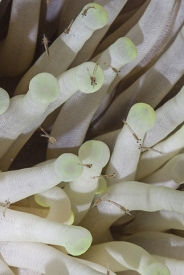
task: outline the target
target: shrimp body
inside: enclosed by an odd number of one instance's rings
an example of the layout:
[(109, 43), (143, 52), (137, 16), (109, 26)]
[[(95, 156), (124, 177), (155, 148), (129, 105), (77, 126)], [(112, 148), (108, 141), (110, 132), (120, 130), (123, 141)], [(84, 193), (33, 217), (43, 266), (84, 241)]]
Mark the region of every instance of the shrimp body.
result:
[(96, 8), (94, 6), (91, 6), (87, 7), (87, 8), (83, 10), (82, 15), (82, 17), (86, 16), (89, 9), (92, 8)]
[(42, 40), (42, 43), (44, 46), (47, 56), (50, 56), (49, 51), (48, 44), (49, 42), (46, 36), (45, 35), (44, 33)]
[(65, 30), (64, 32), (65, 34), (69, 34), (71, 27), (74, 21), (73, 18), (69, 25)]
[(92, 204), (91, 209), (95, 207), (101, 202), (109, 195), (111, 194), (108, 192), (106, 193), (99, 198)]
[(45, 134), (41, 134), (42, 138), (43, 137), (49, 138), (48, 139), (51, 144), (54, 144), (57, 140), (53, 137), (48, 134), (42, 127), (40, 127), (41, 131)]
[(10, 202), (9, 199), (5, 201), (5, 206), (3, 211), (3, 215), (5, 218), (5, 215), (7, 208), (11, 207), (10, 206)]
[(96, 84), (97, 86), (96, 77), (95, 75), (98, 67), (98, 63), (96, 63), (96, 64), (93, 71), (92, 76), (90, 73), (88, 67), (87, 70), (88, 72), (90, 77), (91, 83), (91, 84), (93, 87), (94, 88)]

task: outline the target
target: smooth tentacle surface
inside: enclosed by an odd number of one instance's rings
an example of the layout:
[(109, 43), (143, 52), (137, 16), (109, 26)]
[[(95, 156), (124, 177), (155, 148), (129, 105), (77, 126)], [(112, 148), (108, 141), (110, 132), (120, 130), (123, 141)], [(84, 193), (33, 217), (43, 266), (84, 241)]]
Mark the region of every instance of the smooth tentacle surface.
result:
[(184, 0), (98, 0), (91, 2), (87, 0), (45, 0), (41, 1), (21, 0), (0, 0), (0, 182), (0, 275), (61, 275), (101, 275), (136, 275), (183, 275), (184, 211), (183, 178), (184, 116), (183, 108), (184, 98), (183, 88), (184, 84), (184, 27)]

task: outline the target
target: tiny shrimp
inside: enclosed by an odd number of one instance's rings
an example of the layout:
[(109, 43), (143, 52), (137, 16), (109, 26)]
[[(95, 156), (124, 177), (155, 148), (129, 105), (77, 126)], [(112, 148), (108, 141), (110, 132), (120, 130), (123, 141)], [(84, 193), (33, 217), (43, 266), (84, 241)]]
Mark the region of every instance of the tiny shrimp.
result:
[(83, 10), (82, 15), (82, 17), (86, 16), (88, 11), (90, 8), (94, 8), (95, 10), (95, 7), (94, 6), (91, 6), (87, 7), (87, 8)]
[(136, 134), (130, 126), (126, 121), (127, 120), (122, 119), (123, 123), (127, 126), (128, 126), (129, 129), (134, 137), (137, 141), (138, 144), (141, 140)]
[(69, 34), (71, 27), (74, 21), (73, 18), (69, 25), (65, 30), (64, 32), (65, 34)]
[(42, 43), (44, 46), (46, 53), (48, 57), (50, 56), (49, 51), (48, 44), (49, 42), (46, 36), (45, 35), (44, 33), (42, 40)]
[(151, 150), (160, 154), (162, 154), (162, 152), (156, 149), (142, 145), (140, 145), (139, 149), (145, 149), (145, 151)]
[(106, 62), (104, 62), (104, 65), (106, 65), (110, 67), (118, 76), (121, 71), (112, 66)]
[(92, 167), (92, 164), (78, 164), (85, 167), (90, 168)]
[(53, 137), (48, 134), (42, 127), (40, 127), (41, 131), (45, 134), (41, 134), (42, 138), (43, 137), (49, 138), (48, 139), (51, 144), (54, 144), (57, 140)]
[(101, 202), (109, 195), (111, 194), (108, 192), (106, 192), (106, 193), (97, 199), (92, 205), (90, 209), (94, 208), (95, 207)]
[(108, 202), (114, 205), (120, 209), (121, 210), (125, 212), (125, 214), (131, 215), (132, 217), (132, 215), (129, 211), (129, 209), (127, 209), (118, 203), (111, 200), (107, 200)]
[(95, 178), (116, 178), (115, 173), (111, 173), (113, 174), (108, 174), (92, 177)]
[(46, 0), (46, 4), (48, 8), (50, 5), (51, 5), (50, 0)]
[(10, 203), (9, 199), (7, 200), (5, 200), (5, 206), (3, 211), (3, 215), (5, 218), (5, 214), (7, 209), (8, 208), (10, 207)]
[(95, 75), (98, 67), (98, 63), (96, 63), (96, 64), (93, 71), (92, 76), (91, 75), (88, 68), (87, 69), (88, 72), (90, 77), (91, 83), (91, 84), (93, 87), (94, 88), (96, 84), (97, 86), (96, 77)]

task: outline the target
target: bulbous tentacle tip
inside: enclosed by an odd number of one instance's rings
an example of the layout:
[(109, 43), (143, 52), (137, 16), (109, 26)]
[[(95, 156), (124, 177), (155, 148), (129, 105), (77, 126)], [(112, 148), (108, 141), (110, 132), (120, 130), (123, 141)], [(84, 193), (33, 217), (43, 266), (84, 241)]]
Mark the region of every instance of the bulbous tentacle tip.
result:
[[(90, 232), (86, 229), (82, 227), (78, 226), (71, 226), (71, 233), (69, 229), (68, 232), (68, 236), (66, 236), (65, 241), (65, 247), (69, 254), (73, 255), (74, 256), (78, 256), (85, 253), (89, 248), (91, 246), (92, 240), (92, 236)], [(75, 233), (73, 232), (73, 228), (75, 228)]]
[(162, 264), (164, 263), (156, 262), (158, 263), (153, 263), (147, 266), (147, 267), (143, 273), (141, 274), (145, 274), (160, 275), (170, 275), (170, 272), (166, 265)]
[(153, 108), (149, 105), (145, 103), (137, 103), (133, 105), (130, 110), (127, 118), (127, 122), (133, 124), (137, 125), (137, 127), (141, 127), (142, 131), (147, 131), (154, 126), (154, 125), (156, 121), (156, 114)]
[(105, 26), (108, 20), (108, 15), (106, 11), (101, 5), (94, 3), (90, 3), (86, 5), (81, 12), (82, 19), (83, 19), (85, 23), (89, 28), (94, 30), (99, 29)]
[(134, 61), (137, 57), (138, 54), (137, 49), (134, 43), (127, 37), (122, 37), (118, 39), (114, 44), (116, 47), (116, 55), (113, 57), (115, 58), (119, 60), (119, 61), (123, 60), (123, 65), (125, 65), (129, 63)]
[(82, 173), (83, 169), (83, 165), (79, 157), (71, 153), (65, 153), (56, 159), (54, 167), (55, 167), (55, 171), (57, 175), (61, 180), (61, 181), (68, 182), (72, 181), (78, 178)]
[(60, 88), (59, 84), (57, 80), (53, 75), (49, 73), (44, 72), (39, 74), (38, 74), (32, 78), (29, 84), (29, 92), (31, 96), (31, 97), (40, 102), (48, 104), (49, 103), (54, 101), (58, 96), (60, 92)]
[(81, 145), (78, 152), (79, 157), (82, 161), (84, 163), (90, 163), (92, 164), (92, 168), (90, 169), (101, 169), (106, 165), (109, 160), (110, 156), (110, 151), (108, 147), (104, 142), (96, 140), (89, 140)]
[(75, 217), (74, 213), (75, 212), (71, 211), (70, 218), (63, 224), (72, 225), (74, 223)]
[(99, 65), (98, 63), (90, 62), (86, 62), (81, 65), (77, 67), (75, 78), (76, 80), (76, 84), (81, 92), (86, 93), (93, 93), (99, 90), (103, 84), (104, 80), (104, 73), (102, 69)]

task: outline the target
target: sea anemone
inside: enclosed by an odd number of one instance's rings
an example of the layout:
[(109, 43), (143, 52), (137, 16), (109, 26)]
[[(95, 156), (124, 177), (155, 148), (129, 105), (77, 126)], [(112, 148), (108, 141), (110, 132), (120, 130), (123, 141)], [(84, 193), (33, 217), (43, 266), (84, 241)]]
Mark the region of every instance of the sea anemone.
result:
[(184, 180), (183, 165), (184, 129), (182, 125), (184, 120), (184, 90), (183, 86), (184, 60), (184, 33), (183, 24), (184, 0), (120, 0), (98, 0), (94, 2), (67, 0), (0, 0), (0, 123), (1, 127), (0, 136), (0, 222), (0, 266), (1, 274), (34, 275), (85, 274), (98, 275), (102, 274), (143, 275), (182, 275), (184, 270), (183, 253), (183, 242), (184, 210), (182, 184)]

